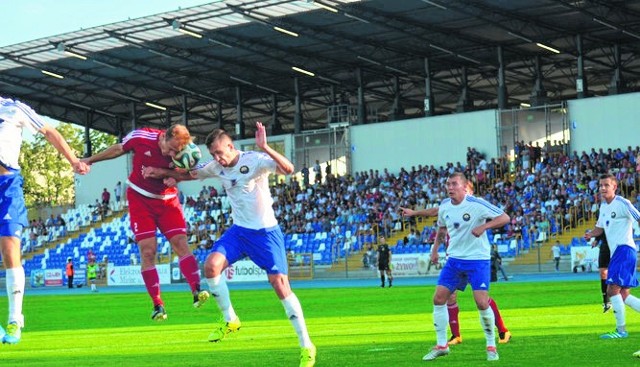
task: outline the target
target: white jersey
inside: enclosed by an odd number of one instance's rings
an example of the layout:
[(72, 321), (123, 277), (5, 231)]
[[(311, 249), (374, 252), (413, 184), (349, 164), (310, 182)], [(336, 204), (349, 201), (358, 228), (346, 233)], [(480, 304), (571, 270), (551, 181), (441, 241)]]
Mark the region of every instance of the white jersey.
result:
[(34, 134), (42, 128), (46, 124), (36, 112), (24, 103), (0, 97), (0, 164), (4, 167), (17, 170), (20, 169), (18, 162), (22, 140), (22, 136), (23, 128), (26, 127)]
[(633, 222), (640, 220), (640, 212), (626, 199), (620, 196), (616, 195), (610, 204), (605, 201), (600, 204), (599, 217), (596, 226), (603, 229), (605, 233), (610, 250), (611, 257), (614, 253), (616, 248), (624, 245), (629, 246), (637, 250), (633, 237)]
[(214, 178), (220, 179), (231, 204), (233, 223), (242, 227), (252, 229), (260, 229), (273, 227), (278, 224), (273, 209), (273, 202), (268, 183), (268, 176), (276, 171), (277, 163), (267, 154), (253, 151), (247, 152), (241, 152), (237, 164), (232, 167), (223, 167), (217, 161), (212, 161), (202, 167), (198, 166), (195, 171), (197, 179)]
[(449, 198), (443, 200), (439, 207), (438, 222), (438, 227), (446, 227), (450, 238), (447, 250), (448, 257), (453, 258), (467, 260), (490, 260), (491, 256), (491, 247), (486, 232), (479, 237), (476, 237), (471, 233), (472, 229), (483, 224), (488, 220), (495, 218), (503, 214), (503, 210), (491, 204), (485, 200), (471, 195), (465, 195), (464, 199), (458, 205), (454, 205)]

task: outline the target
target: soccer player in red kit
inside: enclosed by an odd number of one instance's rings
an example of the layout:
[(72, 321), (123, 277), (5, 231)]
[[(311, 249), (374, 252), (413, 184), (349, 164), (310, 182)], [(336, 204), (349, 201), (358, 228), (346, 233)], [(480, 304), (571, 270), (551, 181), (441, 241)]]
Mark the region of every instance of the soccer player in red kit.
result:
[(123, 139), (122, 143), (115, 144), (101, 152), (81, 161), (90, 164), (118, 157), (133, 151), (132, 170), (128, 178), (128, 187), (126, 193), (129, 204), (130, 224), (141, 254), (141, 274), (148, 292), (153, 301), (154, 309), (151, 318), (157, 321), (165, 320), (167, 316), (161, 296), (158, 273), (155, 264), (157, 251), (156, 228), (169, 240), (173, 250), (179, 257), (179, 268), (189, 284), (193, 295), (194, 307), (199, 308), (211, 295), (205, 290), (200, 290), (200, 281), (199, 266), (188, 245), (186, 233), (186, 225), (182, 209), (178, 199), (176, 187), (169, 187), (164, 184), (162, 179), (144, 178), (142, 172), (144, 167), (152, 167), (173, 168), (172, 158), (186, 145), (192, 141), (190, 134), (185, 126), (175, 123), (165, 131), (148, 128), (143, 128), (132, 131)]

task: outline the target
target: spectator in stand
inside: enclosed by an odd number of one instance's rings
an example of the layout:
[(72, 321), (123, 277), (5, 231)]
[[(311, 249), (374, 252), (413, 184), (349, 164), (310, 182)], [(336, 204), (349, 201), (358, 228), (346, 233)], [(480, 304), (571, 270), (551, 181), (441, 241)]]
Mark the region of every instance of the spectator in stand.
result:
[(305, 188), (309, 187), (310, 180), (309, 179), (309, 170), (307, 166), (306, 167), (306, 163), (301, 170), (301, 172), (303, 180), (303, 184)]
[(118, 181), (114, 188), (114, 193), (116, 204), (119, 204), (121, 200), (122, 192), (122, 185), (121, 181)]
[(318, 159), (316, 162), (313, 168), (313, 170), (315, 174), (315, 183), (317, 184), (321, 183), (322, 179), (322, 170)]
[(103, 207), (108, 207), (110, 201), (110, 197), (111, 195), (107, 189), (108, 188), (104, 188), (102, 194), (101, 193), (101, 198), (102, 202), (101, 203)]

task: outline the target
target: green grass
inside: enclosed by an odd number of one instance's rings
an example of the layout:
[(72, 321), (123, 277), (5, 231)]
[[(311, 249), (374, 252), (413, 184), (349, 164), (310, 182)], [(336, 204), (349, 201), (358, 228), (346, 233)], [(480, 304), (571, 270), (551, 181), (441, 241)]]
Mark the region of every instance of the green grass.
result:
[[(469, 291), (459, 294), (461, 327), (464, 343), (453, 347), (450, 355), (432, 362), (422, 362), (421, 358), (435, 342), (431, 313), (431, 298), (435, 287), (403, 287), (399, 278), (394, 288), (297, 289), (296, 293), (302, 302), (311, 336), (318, 349), (317, 366), (419, 366), (423, 365), (470, 366), (498, 365), (509, 366), (570, 366), (627, 365), (638, 362), (630, 355), (640, 348), (640, 316), (627, 307), (627, 321), (631, 336), (623, 340), (599, 340), (598, 335), (614, 329), (614, 314), (601, 314), (598, 282), (502, 283), (492, 285), (492, 293), (513, 336), (511, 343), (499, 346), (500, 362), (486, 363), (485, 344), (477, 313)], [(297, 339), (279, 301), (271, 290), (234, 291), (232, 286), (232, 299), (243, 324), (242, 329), (218, 344), (206, 342), (212, 323), (218, 314), (214, 302), (197, 311), (192, 308), (187, 292), (167, 292), (163, 294), (169, 316), (166, 322), (157, 325), (149, 320), (151, 306), (146, 294), (90, 294), (82, 288), (74, 295), (27, 295), (25, 302), (26, 327), (20, 345), (0, 345), (0, 366), (164, 366), (296, 366), (299, 352)], [(0, 311), (6, 312), (6, 297), (0, 297)]]

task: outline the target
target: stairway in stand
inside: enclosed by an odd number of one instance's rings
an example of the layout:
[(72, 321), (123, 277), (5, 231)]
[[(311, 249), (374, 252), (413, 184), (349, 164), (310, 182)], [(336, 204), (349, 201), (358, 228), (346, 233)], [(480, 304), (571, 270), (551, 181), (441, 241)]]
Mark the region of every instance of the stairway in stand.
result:
[(123, 210), (118, 211), (112, 211), (104, 220), (100, 221), (93, 222), (89, 225), (84, 227), (79, 228), (79, 230), (72, 232), (68, 232), (66, 236), (57, 239), (51, 242), (48, 242), (43, 246), (31, 252), (22, 255), (22, 259), (26, 261), (31, 259), (37, 255), (43, 254), (46, 248), (51, 250), (55, 249), (58, 245), (63, 243), (67, 243), (69, 239), (77, 239), (83, 234), (89, 233), (92, 229), (96, 229), (101, 227), (103, 223), (108, 223), (120, 217), (127, 211)]
[[(576, 237), (583, 237), (586, 230), (592, 229), (595, 223), (595, 219), (590, 221), (586, 221), (574, 228), (573, 228), (554, 238), (551, 238), (541, 244), (540, 251), (540, 262), (542, 264), (553, 261), (553, 256), (550, 248), (554, 245), (556, 240), (558, 240), (562, 246), (570, 245), (573, 238)], [(538, 248), (533, 247), (526, 253), (522, 254), (509, 263), (511, 265), (533, 265), (538, 264)]]
[[(364, 269), (362, 259), (363, 254), (367, 251), (367, 244), (360, 244), (360, 250), (351, 252), (347, 259), (347, 263), (346, 265), (350, 271), (355, 270), (360, 270)], [(410, 226), (406, 222), (403, 230), (394, 232), (391, 236), (386, 239), (386, 241), (390, 248), (393, 255), (395, 245), (398, 241), (409, 235), (410, 231)], [(340, 259), (337, 263), (334, 263), (332, 267), (326, 270), (333, 272), (338, 271), (345, 271), (345, 264), (344, 259)], [(424, 226), (431, 224), (431, 220), (427, 219), (419, 218), (417, 225), (417, 229), (421, 231)], [(373, 243), (374, 250), (377, 250), (378, 243)]]

